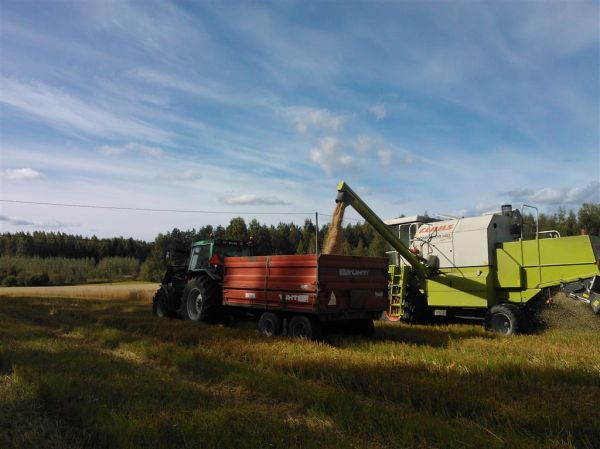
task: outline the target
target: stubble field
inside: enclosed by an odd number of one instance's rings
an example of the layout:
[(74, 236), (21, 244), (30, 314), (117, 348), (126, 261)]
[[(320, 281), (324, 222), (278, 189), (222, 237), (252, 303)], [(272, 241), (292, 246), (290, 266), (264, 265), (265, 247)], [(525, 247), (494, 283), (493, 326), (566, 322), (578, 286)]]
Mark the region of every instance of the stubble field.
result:
[(333, 334), (326, 343), (261, 338), (251, 324), (228, 327), (154, 318), (149, 302), (156, 284), (134, 284), (126, 286), (96, 286), (35, 289), (0, 289), (0, 446), (23, 448), (288, 448), (385, 448), (600, 448), (600, 335), (597, 331), (565, 329), (508, 338), (492, 336), (473, 324), (425, 327), (378, 322), (374, 339)]

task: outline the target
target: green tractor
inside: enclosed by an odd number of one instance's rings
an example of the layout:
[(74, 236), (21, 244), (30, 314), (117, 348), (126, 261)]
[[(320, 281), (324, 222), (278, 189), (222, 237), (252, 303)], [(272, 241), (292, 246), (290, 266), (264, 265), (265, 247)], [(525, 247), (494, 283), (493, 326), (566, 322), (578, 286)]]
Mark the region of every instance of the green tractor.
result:
[(159, 317), (182, 318), (187, 320), (213, 322), (222, 317), (222, 264), (225, 258), (231, 256), (252, 256), (252, 242), (218, 239), (196, 241), (190, 250), (188, 263), (180, 265), (169, 264), (160, 286), (153, 299), (153, 313)]

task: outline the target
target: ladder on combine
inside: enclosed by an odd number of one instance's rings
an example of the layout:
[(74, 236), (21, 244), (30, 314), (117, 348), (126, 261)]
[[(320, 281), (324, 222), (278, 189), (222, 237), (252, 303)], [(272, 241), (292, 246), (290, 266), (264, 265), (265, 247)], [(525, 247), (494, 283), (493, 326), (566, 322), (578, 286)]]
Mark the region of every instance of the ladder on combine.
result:
[(409, 268), (407, 265), (401, 264), (403, 265), (389, 265), (388, 272), (390, 280), (390, 303), (388, 312), (388, 316), (393, 319), (400, 319), (403, 314), (403, 305), (406, 289), (407, 278), (406, 273)]

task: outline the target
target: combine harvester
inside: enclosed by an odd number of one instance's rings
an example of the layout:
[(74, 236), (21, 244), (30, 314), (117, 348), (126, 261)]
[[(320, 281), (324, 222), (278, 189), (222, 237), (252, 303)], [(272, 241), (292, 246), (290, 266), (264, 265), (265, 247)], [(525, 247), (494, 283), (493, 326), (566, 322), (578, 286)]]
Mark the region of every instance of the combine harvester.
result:
[(382, 221), (343, 180), (338, 186), (337, 202), (354, 208), (392, 247), (393, 262), (389, 267), (389, 306), (384, 318), (419, 323), (431, 322), (435, 317), (476, 319), (483, 320), (486, 329), (507, 335), (526, 330), (531, 323), (536, 306), (561, 289), (572, 298), (589, 304), (595, 314), (600, 313), (600, 238), (586, 235), (562, 237), (555, 231), (540, 232), (537, 226), (530, 239), (523, 237), (523, 214), (509, 206), (502, 206), (502, 212), (475, 217), (438, 220), (427, 217), (411, 217)]

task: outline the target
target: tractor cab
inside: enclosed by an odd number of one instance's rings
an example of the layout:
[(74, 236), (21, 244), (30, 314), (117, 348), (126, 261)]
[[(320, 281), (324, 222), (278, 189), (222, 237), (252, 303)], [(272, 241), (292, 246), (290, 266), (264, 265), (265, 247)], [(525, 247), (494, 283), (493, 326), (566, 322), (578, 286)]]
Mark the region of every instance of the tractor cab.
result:
[(217, 267), (222, 265), (225, 257), (236, 256), (252, 256), (252, 242), (247, 242), (231, 240), (217, 239), (211, 239), (209, 240), (203, 240), (195, 242), (192, 246), (189, 262), (188, 271), (194, 273)]

